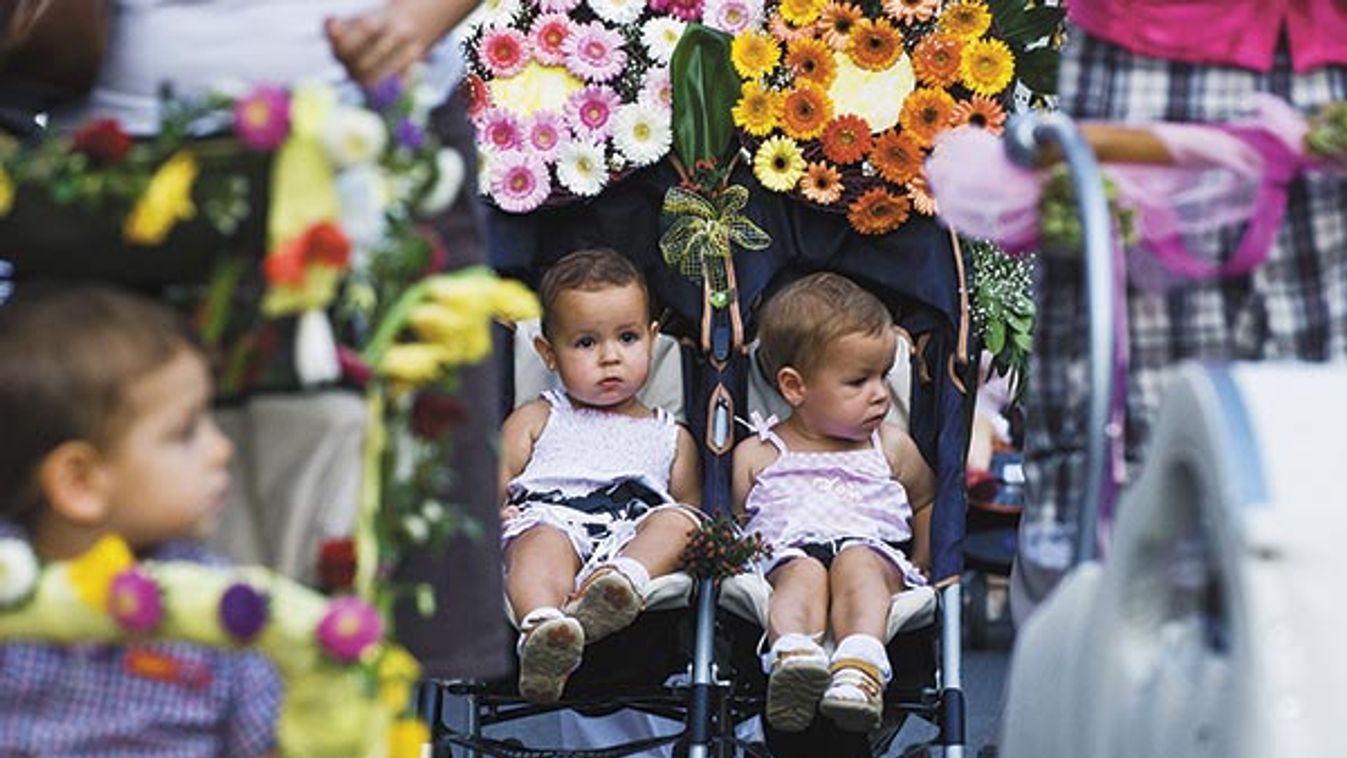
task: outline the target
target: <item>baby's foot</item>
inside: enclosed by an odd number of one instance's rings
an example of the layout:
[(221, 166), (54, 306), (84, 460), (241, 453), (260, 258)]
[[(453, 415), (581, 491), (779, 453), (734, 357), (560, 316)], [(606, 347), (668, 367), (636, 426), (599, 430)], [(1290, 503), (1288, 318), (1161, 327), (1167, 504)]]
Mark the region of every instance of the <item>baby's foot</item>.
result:
[(593, 643), (630, 625), (643, 608), (643, 599), (632, 582), (620, 571), (612, 567), (602, 567), (591, 574), (577, 591), (572, 600), (562, 607), (563, 612), (577, 620), (583, 628), (585, 643)]
[(805, 730), (813, 720), (821, 697), (830, 684), (830, 674), (826, 658), (821, 649), (778, 650), (768, 681), (766, 697), (765, 716), (769, 724), (777, 730), (796, 732)]
[(568, 677), (580, 664), (585, 640), (583, 628), (574, 618), (556, 617), (541, 622), (524, 632), (519, 649), (520, 662), (519, 689), (521, 696), (531, 701), (542, 703), (550, 703), (559, 700)]
[(846, 658), (833, 661), (831, 682), (818, 705), (819, 711), (835, 722), (840, 729), (853, 732), (867, 732), (878, 728), (882, 723), (883, 700), (883, 678), (878, 668), (869, 662), (852, 658)]

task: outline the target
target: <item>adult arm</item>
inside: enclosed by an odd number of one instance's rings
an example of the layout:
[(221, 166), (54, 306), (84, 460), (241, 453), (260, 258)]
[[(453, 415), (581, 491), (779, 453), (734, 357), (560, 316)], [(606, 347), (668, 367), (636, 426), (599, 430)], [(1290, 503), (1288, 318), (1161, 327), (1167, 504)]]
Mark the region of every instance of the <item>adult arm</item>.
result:
[(366, 86), (371, 86), (390, 76), (402, 73), (421, 58), (477, 5), (477, 0), (388, 0), (383, 6), (344, 18), (329, 18), (325, 24), (325, 31), (334, 53), (355, 80)]
[(106, 45), (108, 24), (106, 0), (21, 0), (0, 13), (0, 70), (5, 76), (18, 76), (50, 87), (55, 95), (71, 98), (87, 93), (95, 82)]

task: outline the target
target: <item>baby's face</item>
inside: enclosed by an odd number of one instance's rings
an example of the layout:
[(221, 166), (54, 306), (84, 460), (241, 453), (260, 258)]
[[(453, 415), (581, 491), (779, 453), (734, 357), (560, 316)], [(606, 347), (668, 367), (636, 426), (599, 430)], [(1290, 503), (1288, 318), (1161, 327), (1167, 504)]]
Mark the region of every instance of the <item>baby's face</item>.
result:
[(195, 352), (184, 348), (172, 360), (132, 384), (125, 396), (122, 429), (111, 449), (106, 452), (102, 468), (105, 495), (108, 499), (109, 529), (123, 536), (133, 548), (149, 547), (171, 539), (202, 537), (212, 527), (224, 503), (229, 480), (228, 463), (233, 447), (210, 417), (211, 384), (205, 363)]
[(808, 427), (817, 433), (836, 438), (860, 441), (867, 439), (883, 422), (891, 403), (886, 377), (894, 362), (897, 337), (891, 329), (878, 334), (851, 333), (838, 338), (828, 346), (819, 365), (803, 377), (804, 386), (803, 401), (793, 410)]
[(551, 335), (547, 342), (552, 354), (551, 360), (570, 397), (581, 404), (605, 408), (617, 408), (631, 401), (648, 379), (654, 340), (654, 325), (648, 321), (648, 309), (644, 292), (634, 284), (591, 291), (567, 290), (560, 293), (554, 305), (555, 317), (550, 319)]

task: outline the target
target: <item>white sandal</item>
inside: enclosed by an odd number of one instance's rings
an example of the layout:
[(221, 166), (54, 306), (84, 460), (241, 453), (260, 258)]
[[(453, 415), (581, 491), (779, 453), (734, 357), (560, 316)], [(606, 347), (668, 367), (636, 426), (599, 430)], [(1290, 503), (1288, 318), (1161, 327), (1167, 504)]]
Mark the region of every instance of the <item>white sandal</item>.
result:
[(872, 663), (858, 658), (842, 658), (833, 662), (830, 668), (832, 672), (831, 682), (818, 705), (819, 711), (835, 722), (840, 729), (852, 732), (867, 732), (878, 728), (882, 724), (883, 702), (883, 677), (879, 668)]
[(561, 610), (566, 614), (578, 620), (584, 631), (584, 639), (587, 644), (595, 642), (630, 625), (642, 610), (644, 602), (631, 580), (615, 567), (606, 566), (593, 572)]
[(520, 665), (518, 686), (521, 696), (533, 702), (550, 703), (560, 699), (568, 677), (580, 665), (585, 641), (584, 630), (579, 622), (552, 609), (553, 617), (537, 619), (530, 625), (528, 617), (521, 626), (521, 639), (518, 646)]
[(821, 649), (802, 648), (778, 651), (768, 680), (764, 716), (775, 730), (796, 732), (805, 730), (814, 719), (820, 699), (830, 682), (830, 674), (826, 659)]

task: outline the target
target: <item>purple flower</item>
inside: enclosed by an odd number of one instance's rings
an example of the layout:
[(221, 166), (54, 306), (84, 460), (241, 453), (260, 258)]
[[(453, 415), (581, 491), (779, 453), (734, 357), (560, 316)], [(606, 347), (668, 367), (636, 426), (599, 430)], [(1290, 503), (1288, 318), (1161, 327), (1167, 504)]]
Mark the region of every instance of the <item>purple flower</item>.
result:
[(126, 630), (136, 633), (148, 632), (157, 627), (164, 617), (164, 608), (160, 589), (155, 580), (139, 568), (131, 567), (114, 576), (109, 586), (107, 609), (117, 623)]
[(418, 151), (425, 143), (425, 132), (411, 118), (404, 118), (399, 120), (395, 128), (395, 134), (398, 144), (412, 151)]
[(403, 81), (401, 76), (397, 74), (391, 74), (372, 86), (366, 89), (365, 93), (368, 104), (376, 110), (383, 112), (393, 107), (399, 100), (403, 92)]
[(366, 650), (379, 641), (382, 635), (382, 623), (375, 609), (368, 603), (360, 598), (348, 596), (332, 599), (316, 630), (316, 638), (321, 648), (336, 660), (349, 663), (359, 660)]
[(221, 599), (219, 609), (219, 619), (222, 626), (229, 635), (239, 642), (248, 642), (260, 632), (269, 619), (269, 597), (248, 584), (240, 582), (228, 586)]
[(239, 138), (248, 146), (259, 151), (273, 151), (288, 137), (290, 126), (289, 108), (290, 104), (288, 94), (283, 89), (266, 85), (257, 87), (245, 97), (236, 102), (234, 109), (234, 129)]

